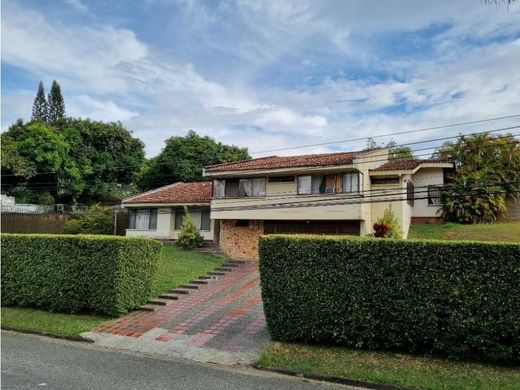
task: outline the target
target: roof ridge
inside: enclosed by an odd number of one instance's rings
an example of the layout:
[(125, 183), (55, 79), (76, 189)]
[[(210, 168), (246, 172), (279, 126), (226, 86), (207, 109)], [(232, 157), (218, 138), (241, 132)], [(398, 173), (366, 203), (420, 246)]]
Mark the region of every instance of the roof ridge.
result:
[(179, 181), (181, 182), (177, 182), (167, 185), (151, 190), (141, 193), (137, 195), (132, 196), (128, 198), (123, 199), (122, 202), (123, 203), (142, 196), (151, 194), (161, 190), (163, 190), (167, 188), (173, 187), (179, 184), (183, 184), (185, 182)]

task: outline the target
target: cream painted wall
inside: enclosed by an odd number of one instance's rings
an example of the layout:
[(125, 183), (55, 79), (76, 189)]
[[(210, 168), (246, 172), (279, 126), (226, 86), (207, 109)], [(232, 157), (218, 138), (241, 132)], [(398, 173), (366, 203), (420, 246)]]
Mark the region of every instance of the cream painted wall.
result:
[[(443, 168), (424, 168), (417, 171), (412, 177), (413, 182), (416, 191), (427, 191), (427, 185), (440, 185), (444, 184)], [(428, 205), (427, 199), (417, 199), (412, 211), (412, 217), (437, 217), (441, 215), (436, 212), (442, 208), (440, 206)], [(419, 192), (415, 196), (421, 198), (427, 196), (427, 192)]]
[[(177, 239), (178, 235), (178, 231), (175, 230), (175, 211), (168, 207), (158, 208), (157, 219), (157, 229), (153, 230), (148, 230), (126, 229), (126, 236), (133, 237), (145, 237), (159, 239)], [(214, 240), (215, 220), (210, 220), (210, 231), (199, 231), (199, 232), (205, 240)]]

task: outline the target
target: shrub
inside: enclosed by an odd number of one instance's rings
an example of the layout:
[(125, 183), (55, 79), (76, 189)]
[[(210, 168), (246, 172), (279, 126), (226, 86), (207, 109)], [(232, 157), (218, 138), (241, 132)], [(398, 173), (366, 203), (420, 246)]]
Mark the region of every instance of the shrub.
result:
[(376, 223), (373, 225), (374, 233), (374, 237), (380, 238), (384, 238), (388, 233), (389, 229), (389, 226), (384, 223)]
[(300, 236), (263, 236), (259, 244), (261, 284), (264, 307), (269, 332), (274, 340), (334, 343), (351, 347), (438, 354), (455, 358), (467, 358), (500, 362), (520, 362), (520, 244), (512, 243), (457, 242), (425, 241), (363, 238)]
[(382, 238), (402, 238), (401, 228), (399, 223), (394, 213), (391, 204), (389, 207), (385, 209), (383, 217), (378, 219), (378, 221), (374, 224), (373, 228), (375, 232), (375, 237)]
[(183, 219), (178, 236), (177, 244), (184, 249), (190, 250), (194, 248), (198, 248), (203, 246), (204, 241), (202, 236), (197, 230), (192, 218), (187, 212)]
[(112, 235), (114, 231), (114, 218), (112, 209), (98, 205), (95, 205), (85, 211), (79, 211), (72, 214), (70, 219), (65, 223), (64, 230), (64, 234), (99, 234)]
[(158, 265), (161, 243), (147, 239), (118, 237), (27, 234), (3, 234), (1, 238), (2, 249), (1, 280), (2, 306), (32, 306), (60, 312), (79, 312), (88, 311), (118, 316), (147, 302)]

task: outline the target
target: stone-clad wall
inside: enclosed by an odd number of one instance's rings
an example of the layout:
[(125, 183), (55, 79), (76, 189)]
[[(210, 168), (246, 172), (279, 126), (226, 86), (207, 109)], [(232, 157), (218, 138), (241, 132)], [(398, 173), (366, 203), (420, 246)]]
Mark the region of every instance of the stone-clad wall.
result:
[(236, 259), (251, 259), (258, 260), (258, 242), (260, 235), (264, 234), (264, 226), (263, 221), (255, 220), (250, 220), (248, 226), (236, 226), (236, 220), (221, 220), (220, 233), (220, 247), (225, 254), (231, 258)]

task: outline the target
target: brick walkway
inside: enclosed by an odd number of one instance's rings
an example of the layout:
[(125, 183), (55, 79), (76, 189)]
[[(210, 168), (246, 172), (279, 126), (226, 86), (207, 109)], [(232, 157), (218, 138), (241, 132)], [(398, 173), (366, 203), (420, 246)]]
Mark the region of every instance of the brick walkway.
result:
[(235, 268), (230, 272), (203, 286), (187, 295), (180, 296), (178, 300), (160, 308), (154, 312), (137, 311), (120, 318), (108, 322), (83, 335), (101, 345), (187, 358), (200, 361), (228, 364), (250, 363), (255, 360), (263, 347), (267, 344), (269, 337), (266, 329), (260, 293), (259, 278), (256, 262), (248, 262)]

